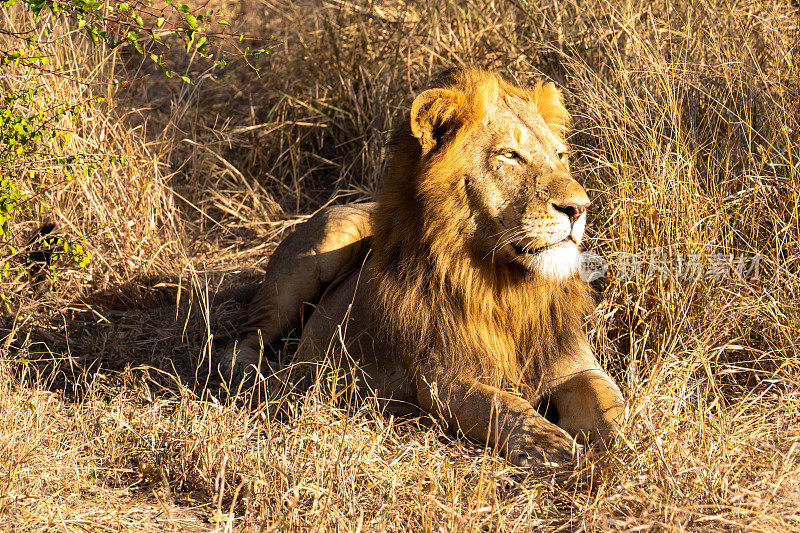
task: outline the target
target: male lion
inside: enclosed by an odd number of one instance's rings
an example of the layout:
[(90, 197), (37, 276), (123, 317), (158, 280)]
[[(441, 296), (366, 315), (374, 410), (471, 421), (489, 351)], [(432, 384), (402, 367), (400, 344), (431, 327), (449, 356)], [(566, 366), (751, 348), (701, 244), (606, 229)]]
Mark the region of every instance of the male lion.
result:
[[(376, 203), (331, 207), (318, 212), (281, 243), (268, 264), (264, 280), (250, 305), (250, 315), (240, 340), (223, 356), (225, 370), (238, 373), (260, 360), (261, 347), (278, 340), (283, 332), (299, 323), (302, 303), (317, 304), (304, 326), (296, 361), (319, 362), (332, 344), (343, 343), (347, 360), (358, 362), (359, 381), (382, 398), (415, 403), (452, 429), (497, 448), (512, 463), (523, 466), (574, 461), (581, 447), (571, 437), (609, 442), (624, 405), (618, 386), (599, 366), (581, 326), (592, 303), (586, 286), (577, 276), (578, 248), (584, 229), (589, 198), (568, 171), (564, 135), (568, 114), (554, 85), (538, 83), (532, 90), (515, 87), (491, 72), (465, 69), (445, 75), (437, 86), (416, 96), (407, 119), (393, 136), (394, 156)], [(544, 406), (558, 413), (553, 424), (536, 409)]]

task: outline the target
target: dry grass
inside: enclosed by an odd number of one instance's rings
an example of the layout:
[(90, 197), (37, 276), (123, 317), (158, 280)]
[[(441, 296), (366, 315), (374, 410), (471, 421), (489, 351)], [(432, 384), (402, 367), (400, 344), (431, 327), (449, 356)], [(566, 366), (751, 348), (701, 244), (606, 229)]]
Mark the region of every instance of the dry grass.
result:
[[(127, 154), (128, 164), (47, 192), (57, 224), (73, 235), (89, 234), (94, 256), (90, 269), (64, 275), (56, 293), (37, 298), (20, 294), (4, 317), (0, 382), (0, 527), (10, 530), (310, 529), (363, 530), (715, 530), (800, 531), (800, 123), (800, 14), (791, 1), (714, 3), (562, 0), (540, 6), (518, 1), (302, 2), (236, 2), (241, 29), (275, 35), (285, 43), (263, 62), (262, 79), (238, 64), (216, 70), (197, 58), (172, 58), (198, 85), (164, 80), (133, 56), (110, 56), (71, 36), (52, 44), (53, 57), (73, 78), (16, 71), (0, 82), (5, 91), (33, 79), (60, 101), (76, 101), (90, 90), (107, 96), (110, 110), (85, 108), (71, 148), (96, 153)], [(396, 420), (376, 411), (370, 402), (336, 401), (329, 383), (259, 401), (264, 387), (227, 392), (209, 371), (241, 315), (235, 305), (222, 306), (208, 324), (209, 295), (219, 288), (252, 282), (283, 230), (324, 204), (367, 198), (381, 181), (389, 129), (433, 72), (462, 63), (494, 68), (523, 83), (547, 75), (564, 87), (575, 119), (574, 167), (595, 200), (588, 247), (615, 262), (631, 253), (672, 257), (692, 253), (709, 262), (718, 254), (763, 254), (759, 279), (610, 276), (597, 285), (599, 305), (590, 337), (630, 402), (623, 440), (611, 455), (591, 455), (584, 470), (575, 473), (521, 472), (468, 441), (453, 440), (425, 419)], [(10, 26), (22, 20), (21, 11), (5, 7), (1, 19)], [(174, 312), (176, 297), (191, 303)]]

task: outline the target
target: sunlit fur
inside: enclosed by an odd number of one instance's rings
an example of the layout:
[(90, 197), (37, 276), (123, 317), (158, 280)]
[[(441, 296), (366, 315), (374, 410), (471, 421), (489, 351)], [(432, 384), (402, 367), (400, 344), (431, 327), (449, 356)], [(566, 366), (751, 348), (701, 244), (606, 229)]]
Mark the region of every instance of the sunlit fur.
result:
[(451, 108), (435, 110), (456, 125), (437, 150), (425, 155), (420, 141), (413, 136), (409, 122), (400, 127), (394, 136), (394, 156), (378, 202), (373, 243), (379, 295), (378, 304), (395, 351), (412, 373), (432, 368), (451, 370), (451, 375), (476, 377), (494, 386), (510, 386), (534, 393), (551, 356), (580, 341), (582, 323), (591, 301), (584, 283), (572, 275), (556, 280), (556, 276), (543, 276), (512, 262), (497, 262), (474, 251), (467, 223), (471, 210), (460, 182), (465, 164), (462, 148), (481, 126), (486, 102), (495, 97), (519, 96), (536, 106), (550, 128), (560, 137), (565, 133), (568, 117), (557, 89), (551, 84), (538, 84), (532, 91), (514, 87), (492, 73), (476, 70), (451, 73), (441, 85), (459, 94)]
[(578, 247), (573, 243), (565, 243), (554, 248), (543, 251), (527, 259), (530, 264), (528, 269), (537, 274), (540, 278), (556, 282), (563, 280), (575, 275), (578, 271), (580, 257)]

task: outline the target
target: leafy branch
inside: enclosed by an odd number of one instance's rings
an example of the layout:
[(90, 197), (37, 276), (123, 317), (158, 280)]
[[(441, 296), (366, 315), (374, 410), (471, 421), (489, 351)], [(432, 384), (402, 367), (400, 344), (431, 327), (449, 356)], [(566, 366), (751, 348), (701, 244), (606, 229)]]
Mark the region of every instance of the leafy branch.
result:
[[(12, 6), (19, 2), (34, 15), (34, 20), (39, 22), (46, 13), (69, 20), (75, 29), (85, 34), (95, 44), (102, 43), (112, 49), (129, 44), (139, 53), (145, 55), (162, 68), (169, 78), (175, 74), (165, 63), (164, 55), (171, 45), (164, 37), (173, 36), (181, 42), (186, 52), (195, 52), (219, 65), (225, 65), (230, 57), (242, 57), (252, 69), (257, 70), (251, 60), (263, 54), (269, 54), (278, 42), (271, 36), (267, 38), (233, 32), (221, 9), (206, 9), (207, 3), (197, 8), (172, 0), (163, 0), (158, 7), (149, 0), (138, 0), (110, 3), (94, 0), (6, 0), (5, 5)], [(10, 63), (38, 68), (48, 63), (46, 54), (26, 52), (22, 47), (9, 51), (0, 51), (0, 66)], [(32, 27), (22, 31), (0, 29), (0, 33), (26, 43), (29, 50), (41, 51), (41, 35)], [(179, 76), (185, 83), (192, 83), (188, 76)]]

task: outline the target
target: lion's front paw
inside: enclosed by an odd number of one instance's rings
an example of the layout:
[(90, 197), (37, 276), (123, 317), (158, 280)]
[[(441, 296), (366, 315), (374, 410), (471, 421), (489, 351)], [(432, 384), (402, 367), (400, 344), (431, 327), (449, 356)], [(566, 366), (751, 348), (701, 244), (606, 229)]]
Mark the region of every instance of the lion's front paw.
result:
[(512, 438), (508, 444), (507, 459), (514, 465), (527, 468), (541, 466), (559, 467), (569, 465), (578, 466), (582, 460), (583, 446), (578, 444), (568, 433), (553, 425), (553, 429), (547, 428), (541, 428), (536, 431), (529, 430)]

